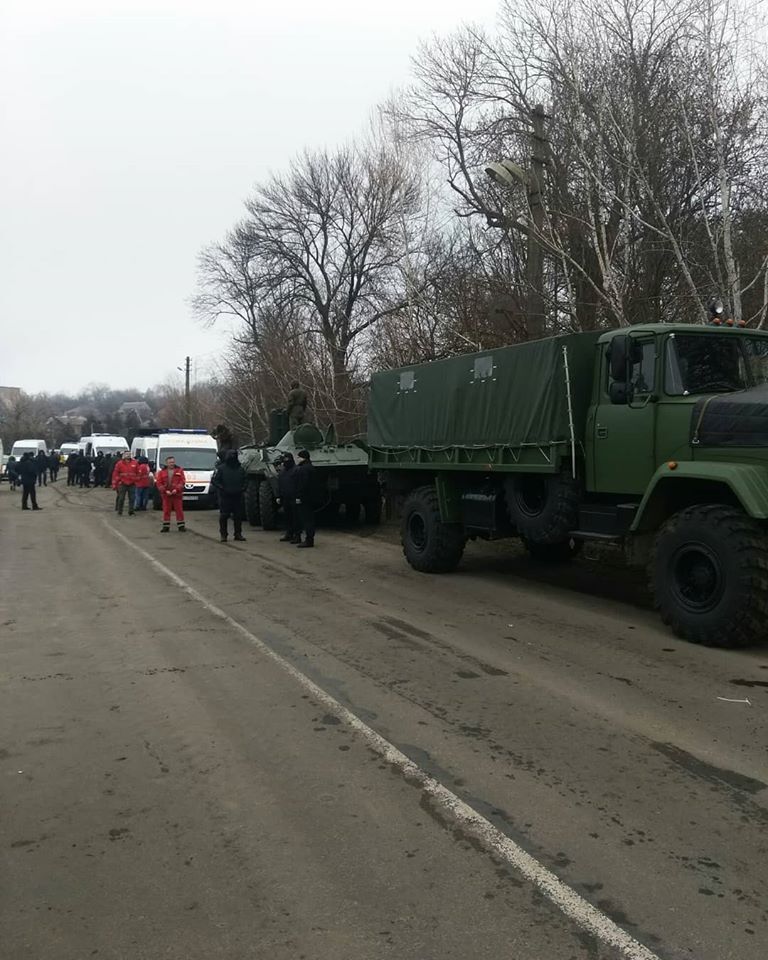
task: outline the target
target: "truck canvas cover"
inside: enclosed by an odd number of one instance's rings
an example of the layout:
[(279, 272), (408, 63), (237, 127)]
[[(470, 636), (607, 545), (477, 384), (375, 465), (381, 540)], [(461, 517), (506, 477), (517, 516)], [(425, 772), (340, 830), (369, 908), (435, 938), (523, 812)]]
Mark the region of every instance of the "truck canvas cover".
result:
[(565, 355), (567, 359), (575, 440), (584, 438), (586, 415), (590, 400), (595, 345), (600, 332), (562, 336), (380, 372), (373, 377), (368, 412), (368, 442), (372, 448), (419, 448), (423, 449), (476, 448), (500, 446), (545, 445), (571, 441)]
[(762, 385), (749, 389), (727, 394), (700, 398), (693, 407), (691, 421), (691, 442), (699, 445), (737, 447), (768, 447), (768, 386)]

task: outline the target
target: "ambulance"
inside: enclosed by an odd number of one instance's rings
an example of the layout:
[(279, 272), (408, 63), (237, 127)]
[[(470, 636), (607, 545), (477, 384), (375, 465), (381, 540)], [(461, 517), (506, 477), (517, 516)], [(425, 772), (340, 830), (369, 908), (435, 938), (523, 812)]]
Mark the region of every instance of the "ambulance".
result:
[[(199, 503), (204, 506), (215, 506), (215, 498), (211, 486), (211, 480), (217, 464), (218, 450), (217, 443), (205, 429), (170, 428), (135, 437), (131, 446), (131, 452), (133, 457), (146, 456), (150, 463), (151, 470), (155, 472), (165, 465), (165, 459), (171, 455), (185, 472), (186, 482), (183, 497), (185, 503)], [(159, 493), (153, 489), (153, 507), (158, 510), (161, 505)]]

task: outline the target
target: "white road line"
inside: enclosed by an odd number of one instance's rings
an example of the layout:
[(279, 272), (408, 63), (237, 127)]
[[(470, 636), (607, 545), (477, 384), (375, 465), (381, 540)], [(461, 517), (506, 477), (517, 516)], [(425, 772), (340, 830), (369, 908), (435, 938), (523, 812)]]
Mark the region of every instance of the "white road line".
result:
[(393, 745), (245, 627), (203, 596), (185, 581), (153, 556), (114, 528), (106, 519), (102, 518), (105, 525), (114, 535), (138, 553), (188, 595), (244, 637), (263, 654), (279, 666), (320, 703), (355, 731), (367, 744), (404, 775), (412, 783), (417, 783), (426, 794), (447, 813), (452, 820), (481, 844), (488, 853), (507, 862), (516, 872), (530, 882), (569, 919), (607, 945), (616, 949), (628, 960), (660, 960), (659, 956), (636, 940), (609, 918), (586, 900), (465, 802), (428, 774)]

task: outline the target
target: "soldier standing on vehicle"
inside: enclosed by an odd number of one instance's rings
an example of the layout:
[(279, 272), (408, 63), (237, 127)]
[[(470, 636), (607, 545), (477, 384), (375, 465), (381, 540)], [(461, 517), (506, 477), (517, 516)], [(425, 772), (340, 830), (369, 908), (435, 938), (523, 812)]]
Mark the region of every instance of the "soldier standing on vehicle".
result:
[(38, 510), (43, 509), (38, 506), (36, 495), (36, 485), (38, 481), (38, 467), (35, 458), (31, 452), (27, 452), (22, 457), (19, 463), (18, 469), (18, 473), (22, 486), (22, 510), (29, 510), (28, 501), (31, 497), (32, 505), (32, 510)]
[(181, 468), (176, 466), (175, 458), (169, 455), (165, 462), (165, 466), (159, 470), (156, 476), (156, 485), (161, 495), (163, 511), (163, 521), (161, 532), (169, 532), (171, 511), (175, 512), (179, 532), (185, 532), (185, 523), (183, 509), (183, 493), (186, 481), (184, 472)]
[(296, 464), (292, 454), (286, 452), (281, 459), (278, 480), (278, 503), (282, 507), (286, 522), (286, 532), (280, 539), (281, 542), (300, 543), (299, 526), (295, 502), (296, 494), (295, 490)]
[(220, 513), (219, 517), (220, 537), (221, 542), (227, 542), (228, 536), (228, 522), (230, 515), (233, 520), (234, 540), (244, 542), (246, 538), (242, 535), (243, 497), (247, 483), (247, 475), (245, 470), (239, 462), (237, 449), (225, 452), (223, 461), (216, 470), (212, 479), (212, 484), (218, 495)]
[(117, 493), (116, 509), (119, 515), (123, 515), (125, 498), (128, 497), (128, 516), (134, 516), (134, 501), (138, 464), (136, 460), (132, 458), (130, 452), (126, 450), (123, 454), (121, 459), (116, 465), (113, 472), (112, 485)]
[(291, 389), (287, 397), (286, 406), (290, 430), (301, 424), (305, 421), (306, 411), (308, 403), (307, 393), (297, 380), (291, 383)]
[[(315, 529), (314, 509), (312, 500), (313, 468), (309, 452), (304, 449), (298, 452), (298, 464), (295, 469), (295, 496), (294, 501), (298, 515), (297, 536), (295, 542), (298, 547), (305, 548), (314, 547)], [(300, 541), (302, 531), (304, 535), (304, 542)]]

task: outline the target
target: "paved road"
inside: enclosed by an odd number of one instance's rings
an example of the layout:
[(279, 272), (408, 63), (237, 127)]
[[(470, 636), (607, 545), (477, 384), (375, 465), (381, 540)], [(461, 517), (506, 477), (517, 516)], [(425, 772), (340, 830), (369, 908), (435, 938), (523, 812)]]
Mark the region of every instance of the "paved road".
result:
[[(189, 534), (160, 536), (155, 513), (117, 519), (105, 491), (68, 491), (61, 482), (42, 492), (43, 513), (21, 513), (16, 495), (0, 487), (0, 914), (3, 960), (198, 960), (251, 958), (325, 960), (488, 958), (563, 960), (642, 956), (665, 958), (763, 960), (768, 950), (768, 761), (766, 757), (768, 649), (739, 652), (696, 649), (669, 636), (648, 609), (638, 579), (609, 565), (580, 562), (563, 573), (536, 570), (508, 549), (473, 547), (458, 574), (437, 579), (412, 573), (387, 535), (320, 533), (316, 551), (299, 551), (258, 530), (243, 544), (219, 545), (212, 512), (192, 513)], [(486, 823), (532, 856), (538, 879), (482, 837)], [(453, 794), (483, 817), (477, 830), (447, 809)], [(600, 917), (616, 923), (628, 936), (613, 948), (600, 939)], [(567, 885), (565, 899), (546, 885), (553, 873)], [(401, 753), (420, 769), (404, 769)]]

